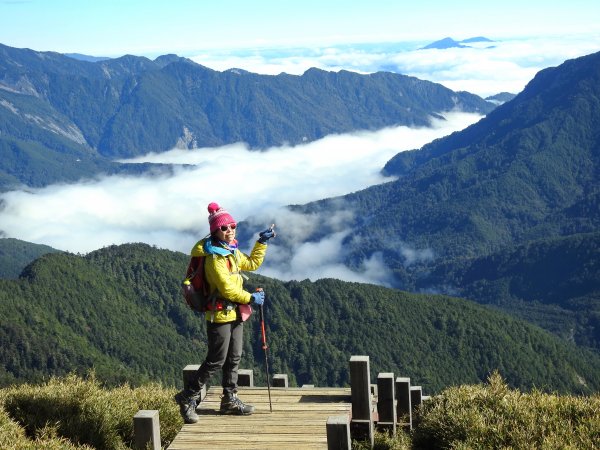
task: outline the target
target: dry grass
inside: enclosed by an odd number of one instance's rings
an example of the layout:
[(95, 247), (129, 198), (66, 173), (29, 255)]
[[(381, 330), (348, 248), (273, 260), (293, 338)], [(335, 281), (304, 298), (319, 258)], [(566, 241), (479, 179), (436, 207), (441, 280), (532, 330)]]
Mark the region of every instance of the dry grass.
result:
[(0, 448), (5, 449), (56, 448), (67, 449), (76, 448), (81, 449), (92, 448), (114, 450), (130, 448), (133, 438), (133, 417), (139, 409), (159, 410), (161, 434), (161, 445), (166, 446), (170, 443), (183, 424), (173, 397), (175, 390), (157, 385), (148, 385), (137, 388), (126, 386), (110, 389), (105, 389), (92, 377), (86, 380), (73, 375), (65, 378), (55, 378), (42, 385), (24, 385), (0, 390), (0, 402), (2, 406), (0, 418)]
[(597, 449), (600, 444), (600, 396), (585, 397), (549, 394), (538, 391), (523, 393), (509, 388), (498, 373), (494, 373), (486, 385), (472, 386), (461, 386), (445, 390), (441, 395), (433, 398), (419, 411), (418, 424), (413, 436), (413, 448), (444, 449)]
[[(509, 388), (498, 374), (492, 374), (487, 384), (449, 388), (422, 405), (415, 418), (415, 428), (411, 434), (399, 431), (395, 437), (379, 432), (375, 437), (375, 450), (450, 449), (462, 450), (471, 449), (600, 449), (600, 395), (585, 397), (549, 394), (536, 391), (525, 393)], [(96, 449), (118, 450), (131, 448), (133, 436), (133, 417), (139, 409), (159, 410), (162, 445), (168, 446), (183, 424), (173, 397), (175, 390), (155, 384), (134, 388), (127, 386), (105, 389), (92, 376), (85, 380), (74, 375), (58, 379), (52, 379), (44, 385), (24, 385), (0, 390), (0, 449), (30, 450), (43, 448), (51, 450)], [(353, 442), (353, 450), (361, 450), (370, 448), (363, 442)]]

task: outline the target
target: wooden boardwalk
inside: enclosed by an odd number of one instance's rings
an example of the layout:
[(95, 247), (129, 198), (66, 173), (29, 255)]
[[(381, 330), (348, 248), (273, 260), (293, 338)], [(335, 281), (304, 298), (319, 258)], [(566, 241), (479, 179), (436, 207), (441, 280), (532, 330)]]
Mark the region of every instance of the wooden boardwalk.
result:
[(169, 450), (214, 449), (259, 449), (263, 450), (312, 449), (327, 449), (326, 423), (329, 416), (351, 414), (351, 395), (350, 388), (320, 388), (316, 387), (290, 388), (271, 388), (271, 393), (273, 412), (269, 408), (268, 391), (266, 387), (243, 387), (239, 389), (239, 396), (246, 403), (254, 405), (256, 409), (253, 415), (243, 416), (221, 415), (219, 411), (221, 388), (215, 386), (210, 388), (201, 404), (200, 422), (184, 426), (169, 446)]

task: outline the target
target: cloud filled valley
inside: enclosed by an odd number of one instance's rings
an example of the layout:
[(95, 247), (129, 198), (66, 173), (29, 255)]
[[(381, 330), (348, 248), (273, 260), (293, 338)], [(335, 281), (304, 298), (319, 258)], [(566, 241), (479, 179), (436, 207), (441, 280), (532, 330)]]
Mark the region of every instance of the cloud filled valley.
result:
[(329, 71), (349, 70), (361, 73), (372, 73), (380, 71), (396, 72), (441, 84), (455, 91), (466, 91), (485, 97), (502, 92), (519, 93), (537, 72), (548, 67), (559, 65), (566, 60), (597, 51), (600, 34), (588, 33), (571, 36), (539, 36), (535, 38), (525, 38), (521, 37), (498, 39), (490, 35), (492, 42), (478, 43), (469, 43), (467, 48), (421, 49), (432, 41), (350, 44), (331, 46), (318, 46), (311, 48), (257, 48), (190, 53), (189, 58), (198, 63), (216, 70), (227, 70), (233, 68), (240, 68), (251, 72), (275, 75), (282, 73), (300, 75), (310, 68), (315, 67)]
[[(278, 147), (260, 151), (251, 151), (242, 143), (223, 147), (188, 150), (175, 149), (161, 154), (150, 154), (130, 161), (174, 164), (176, 168), (171, 174), (135, 177), (131, 176), (110, 176), (73, 184), (53, 185), (43, 189), (12, 191), (1, 195), (0, 229), (5, 236), (48, 245), (62, 250), (84, 253), (113, 244), (141, 242), (187, 253), (196, 240), (208, 233), (206, 205), (213, 200), (220, 203), (239, 221), (247, 221), (247, 226), (257, 228), (246, 231), (257, 232), (267, 226), (270, 216), (276, 219), (278, 233), (292, 243), (292, 248), (278, 248), (276, 240), (271, 246), (269, 257), (261, 270), (262, 274), (281, 279), (313, 279), (331, 277), (347, 280), (386, 284), (386, 274), (378, 254), (363, 262), (360, 271), (352, 271), (343, 265), (340, 243), (347, 233), (344, 227), (344, 217), (330, 217), (333, 232), (318, 242), (305, 242), (304, 238), (318, 225), (310, 216), (300, 216), (287, 210), (285, 206), (339, 196), (387, 181), (379, 172), (385, 163), (398, 152), (418, 148), (435, 139), (464, 128), (480, 119), (476, 114), (448, 113), (445, 121), (432, 120), (431, 127), (414, 129), (404, 127), (390, 128), (374, 132), (365, 132), (328, 136), (318, 141), (294, 147)], [(421, 251), (406, 245), (407, 258), (418, 257)], [(252, 242), (241, 242), (242, 249), (248, 251)]]

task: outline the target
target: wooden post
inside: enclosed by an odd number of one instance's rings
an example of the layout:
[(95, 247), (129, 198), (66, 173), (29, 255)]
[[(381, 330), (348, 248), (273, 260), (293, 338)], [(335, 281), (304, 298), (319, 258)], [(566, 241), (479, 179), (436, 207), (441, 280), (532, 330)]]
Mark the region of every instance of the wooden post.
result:
[(275, 374), (273, 377), (272, 382), (272, 386), (274, 387), (278, 387), (287, 388), (288, 386), (288, 375), (286, 374)]
[(377, 404), (378, 418), (377, 427), (381, 429), (390, 430), (394, 436), (396, 433), (396, 423), (397, 421), (396, 408), (395, 385), (394, 374), (392, 373), (378, 373), (377, 388), (378, 395)]
[(414, 411), (417, 407), (421, 405), (422, 401), (422, 387), (420, 386), (412, 386), (410, 389), (411, 403), (412, 411)]
[(371, 384), (370, 387), (371, 391), (371, 395), (374, 399), (375, 398), (378, 396), (378, 384)]
[(327, 450), (351, 450), (350, 423), (350, 419), (348, 415), (341, 415), (339, 416), (332, 416), (328, 417), (326, 425), (327, 439)]
[(399, 425), (408, 430), (412, 430), (412, 414), (410, 386), (410, 378), (400, 377), (396, 377), (396, 393), (397, 405), (396, 403), (397, 418)]
[(416, 408), (422, 404), (422, 386), (412, 386), (410, 391), (411, 397), (412, 416), (413, 426), (418, 426), (418, 416), (415, 415)]
[[(201, 365), (187, 365), (183, 370), (183, 385), (184, 389), (188, 389), (191, 387), (193, 391), (198, 387), (193, 385), (196, 383), (196, 374), (200, 366)], [(203, 400), (206, 395), (206, 386), (202, 387), (200, 400)]]
[(139, 410), (134, 416), (133, 420), (134, 434), (134, 445), (136, 449), (141, 449), (145, 450), (149, 449), (154, 450), (161, 450), (159, 415), (159, 410)]
[(370, 373), (369, 356), (359, 356), (355, 355), (350, 357), (350, 375), (351, 391), (352, 413), (351, 429), (352, 437), (358, 439), (368, 439), (372, 448), (374, 444), (374, 432), (372, 410)]
[(238, 372), (238, 386), (249, 387), (254, 387), (253, 373), (253, 369), (239, 369)]

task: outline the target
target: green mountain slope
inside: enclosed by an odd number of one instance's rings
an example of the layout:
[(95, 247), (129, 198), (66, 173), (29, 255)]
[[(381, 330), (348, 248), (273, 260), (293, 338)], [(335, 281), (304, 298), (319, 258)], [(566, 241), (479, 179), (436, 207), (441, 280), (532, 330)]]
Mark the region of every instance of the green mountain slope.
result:
[(449, 262), (435, 267), (431, 274), (418, 280), (416, 289), (426, 289), (432, 286), (444, 285), (456, 295), (491, 304), (507, 312), (532, 322), (582, 346), (600, 349), (600, 233), (589, 233), (529, 242), (481, 257)]
[[(421, 150), (398, 155), (386, 165), (385, 172), (402, 176), (396, 185), (389, 186), (389, 197), (394, 196), (393, 207), (399, 216), (419, 202), (429, 201), (436, 210), (435, 228), (419, 233), (421, 242), (426, 240), (437, 252), (455, 257), (470, 256), (515, 243), (554, 236), (597, 231), (600, 223), (600, 210), (597, 206), (600, 193), (599, 179), (600, 169), (600, 52), (540, 72), (522, 93), (490, 114), (485, 119), (461, 132), (429, 144)], [(449, 233), (460, 237), (452, 247), (437, 237)], [(429, 208), (422, 208), (419, 217), (410, 213), (411, 219), (428, 223)], [(414, 232), (414, 227), (403, 226), (403, 236)]]
[[(384, 173), (399, 176), (396, 181), (337, 198), (293, 208), (300, 211), (330, 215), (342, 210), (347, 218), (352, 211), (355, 219), (346, 219), (346, 227), (351, 231), (344, 245), (348, 265), (359, 267), (364, 259), (380, 252), (393, 274), (390, 284), (406, 290), (461, 294), (479, 302), (499, 305), (520, 315), (512, 301), (536, 302), (532, 320), (597, 349), (599, 332), (595, 304), (600, 286), (600, 279), (597, 275), (597, 253), (576, 252), (573, 260), (569, 243), (558, 241), (564, 237), (585, 241), (597, 248), (595, 235), (600, 229), (600, 52), (540, 72), (517, 97), (499, 107), (482, 120), (462, 131), (432, 142), (421, 149), (398, 154), (386, 165)], [(499, 258), (510, 258), (508, 266), (493, 266), (478, 278), (463, 274), (478, 272), (481, 266)], [(585, 264), (594, 266), (589, 273), (582, 272), (583, 282), (571, 273), (573, 265), (584, 268)], [(553, 261), (552, 272), (548, 271), (544, 257), (522, 250), (534, 247)], [(568, 325), (557, 311), (567, 308), (571, 318)], [(318, 239), (330, 230), (321, 227), (310, 239)], [(549, 251), (551, 241), (559, 246), (560, 252)], [(526, 278), (520, 266), (527, 266)], [(554, 283), (559, 280), (565, 283), (559, 287)], [(412, 260), (408, 255), (423, 255)], [(587, 314), (591, 319), (582, 321)]]
[(154, 380), (174, 382), (181, 374), (181, 365), (195, 358), (202, 347), (198, 342), (196, 351), (191, 351), (191, 344), (149, 304), (138, 299), (130, 283), (116, 282), (99, 268), (82, 257), (64, 253), (55, 253), (42, 256), (25, 269), (19, 280), (0, 280), (0, 301), (2, 312), (0, 331), (2, 369), (0, 375), (1, 383), (39, 380), (50, 375), (62, 375), (73, 370), (82, 374), (93, 367), (100, 379), (113, 383), (129, 381), (136, 383)]
[[(175, 147), (196, 148), (245, 142), (253, 149), (285, 144), (296, 144), (321, 138), (328, 134), (362, 130), (372, 130), (395, 125), (428, 126), (430, 117), (458, 108), (470, 112), (489, 113), (496, 105), (470, 93), (452, 91), (440, 85), (393, 73), (360, 74), (343, 71), (337, 73), (311, 69), (301, 76), (282, 74), (275, 76), (260, 75), (238, 70), (215, 71), (175, 55), (165, 55), (153, 60), (129, 55), (119, 58), (93, 62), (74, 59), (57, 53), (12, 48), (0, 44), (0, 148), (10, 149), (17, 158), (0, 166), (0, 188), (7, 189), (20, 182), (32, 186), (72, 180), (102, 172), (119, 170), (109, 160), (168, 150)], [(58, 170), (64, 166), (64, 179)]]
[[(510, 385), (524, 388), (534, 386), (568, 392), (590, 392), (600, 387), (600, 356), (580, 349), (536, 327), (468, 301), (436, 295), (416, 295), (377, 286), (331, 280), (282, 282), (252, 274), (247, 288), (264, 287), (268, 296), (265, 310), (272, 371), (287, 373), (297, 384), (342, 385), (348, 383), (347, 363), (352, 354), (366, 354), (371, 357), (373, 374), (390, 371), (410, 377), (431, 393), (450, 385), (484, 380), (491, 371), (498, 369)], [(2, 383), (38, 380), (53, 374), (59, 375), (72, 370), (83, 372), (93, 367), (100, 378), (109, 382), (158, 380), (179, 385), (183, 366), (201, 362), (204, 352), (204, 321), (185, 307), (179, 292), (179, 283), (187, 263), (187, 255), (138, 244), (107, 247), (85, 257), (63, 253), (45, 255), (30, 265), (19, 280), (0, 280), (0, 354)], [(246, 327), (246, 342), (243, 366), (254, 368), (257, 381), (262, 382), (264, 356), (260, 341), (259, 323), (255, 314)]]
[(47, 253), (58, 252), (58, 250), (46, 245), (35, 244), (12, 238), (0, 238), (0, 279), (18, 278), (22, 270), (34, 260)]

